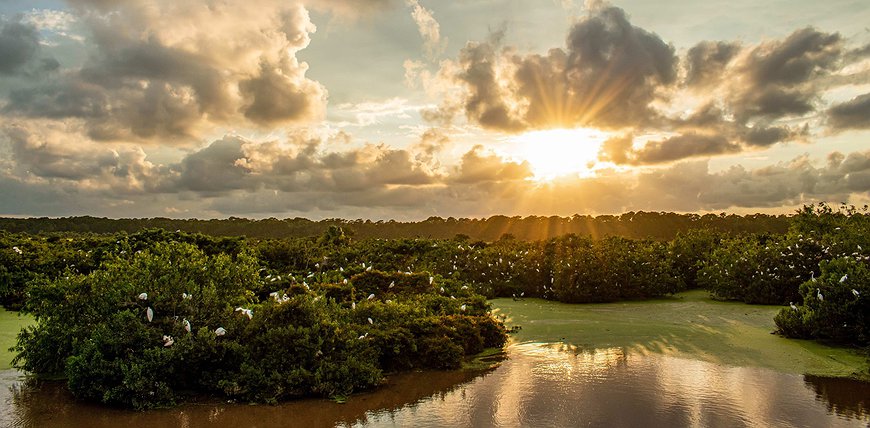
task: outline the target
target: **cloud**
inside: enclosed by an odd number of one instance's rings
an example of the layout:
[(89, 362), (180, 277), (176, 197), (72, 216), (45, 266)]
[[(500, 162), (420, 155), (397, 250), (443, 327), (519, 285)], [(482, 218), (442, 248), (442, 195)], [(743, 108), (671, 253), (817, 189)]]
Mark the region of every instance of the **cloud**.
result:
[(463, 109), (469, 120), (489, 129), (512, 132), (544, 128), (586, 126), (605, 128), (641, 127), (658, 121), (660, 115), (650, 105), (660, 98), (659, 89), (675, 82), (678, 64), (673, 48), (655, 34), (632, 25), (623, 9), (598, 5), (571, 27), (566, 39), (566, 47), (550, 49), (546, 55), (516, 53), (514, 48), (500, 48), (500, 35), (496, 35), (486, 42), (471, 42), (462, 49), (456, 64), (459, 71), (452, 74), (453, 81), (464, 85), (468, 94), (463, 101)]
[(449, 180), (458, 183), (465, 183), (498, 182), (525, 180), (533, 176), (530, 165), (526, 162), (514, 162), (506, 161), (494, 154), (482, 154), (483, 147), (478, 145), (463, 155), (459, 165)]
[[(27, 204), (1, 204), (4, 214), (168, 215), (164, 208), (171, 207), (177, 213), (194, 213), (199, 216), (302, 214), (315, 217), (358, 216), (381, 218), (421, 219), (432, 215), (452, 216), (511, 215), (570, 215), (576, 213), (612, 213), (634, 210), (699, 211), (785, 207), (823, 200), (837, 201), (870, 196), (870, 152), (832, 153), (823, 165), (817, 165), (805, 156), (755, 169), (737, 166), (712, 173), (706, 160), (677, 162), (663, 167), (641, 168), (630, 171), (598, 170), (595, 177), (568, 177), (545, 183), (532, 181), (529, 164), (501, 158), (477, 145), (463, 154), (456, 165), (434, 168), (432, 162), (406, 150), (372, 144), (335, 151), (330, 141), (301, 130), (284, 140), (254, 141), (230, 134), (188, 154), (179, 162), (162, 164), (151, 161), (144, 151), (128, 143), (111, 147), (104, 143), (79, 144), (73, 139), (83, 131), (47, 125), (33, 129), (8, 124), (0, 135), (11, 151), (11, 161), (0, 170), (1, 201), (13, 196), (30, 195)], [(606, 143), (619, 146), (615, 153), (628, 154), (625, 162), (640, 163), (685, 156), (691, 141), (717, 151), (719, 140), (699, 136), (679, 135), (626, 151), (625, 146), (633, 147), (631, 135)], [(442, 144), (445, 136), (427, 132), (420, 138), (432, 144)]]
[(870, 92), (856, 97), (848, 101), (833, 106), (827, 110), (827, 122), (828, 126), (835, 130), (856, 129), (870, 129)]
[(639, 165), (666, 163), (692, 157), (708, 157), (713, 155), (736, 152), (740, 150), (739, 146), (720, 135), (687, 134), (670, 137), (665, 139), (646, 142), (641, 148), (634, 148), (630, 137), (618, 137), (607, 141), (601, 146), (606, 158), (616, 163)]
[(838, 33), (825, 33), (812, 28), (804, 28), (793, 33), (783, 40), (765, 42), (746, 51), (733, 66), (735, 75), (729, 76), (728, 87), (732, 94), (729, 104), (731, 109), (740, 121), (755, 119), (775, 119), (789, 116), (802, 115), (814, 111), (819, 89), (813, 82), (838, 67), (843, 56), (843, 39)]
[(721, 83), (724, 69), (740, 50), (739, 43), (720, 41), (715, 42), (709, 41), (704, 41), (694, 46), (688, 50), (685, 60), (687, 72), (685, 81), (688, 86), (695, 88), (707, 88)]
[(36, 28), (32, 24), (16, 20), (7, 20), (0, 16), (0, 77), (20, 74), (37, 73), (56, 70), (59, 66), (58, 62), (54, 59), (49, 57), (41, 57), (40, 37)]
[(3, 126), (0, 141), (8, 144), (15, 166), (5, 173), (44, 183), (50, 183), (72, 191), (98, 191), (104, 194), (140, 194), (160, 191), (162, 181), (170, 178), (171, 172), (168, 168), (151, 163), (141, 148), (129, 145), (108, 146), (89, 142), (81, 139), (80, 130), (66, 125), (50, 122), (27, 125), (17, 124)]
[(406, 4), (411, 8), (411, 15), (417, 26), (419, 32), (424, 41), (424, 49), (428, 57), (433, 60), (441, 54), (446, 46), (446, 39), (442, 39), (440, 31), (440, 25), (434, 17), (432, 11), (422, 6), (418, 0), (406, 0)]
[(239, 82), (239, 89), (248, 101), (243, 110), (245, 117), (259, 124), (266, 125), (272, 125), (295, 121), (308, 121), (323, 116), (322, 108), (325, 103), (326, 97), (325, 90), (317, 83), (304, 78), (304, 72), (307, 67), (299, 67), (296, 63), (291, 66), (282, 68), (263, 64), (259, 76)]
[(11, 116), (79, 121), (85, 125), (91, 138), (106, 141), (156, 141), (162, 143), (189, 144), (213, 127), (242, 124), (255, 127), (309, 122), (323, 118), (326, 102), (326, 89), (306, 77), (307, 64), (297, 60), (296, 53), (309, 45), (309, 35), (316, 30), (301, 4), (276, 0), (264, 0), (255, 7), (241, 0), (231, 0), (210, 6), (200, 2), (176, 2), (168, 0), (133, 0), (122, 2), (90, 0), (71, 0), (71, 13), (90, 33), (85, 42), (92, 50), (92, 55), (81, 68), (66, 70), (55, 78), (32, 81), (11, 92), (3, 113)]
[[(847, 123), (838, 119), (851, 107), (861, 113), (860, 106), (846, 103), (838, 110), (827, 108), (822, 94), (829, 90), (867, 82), (866, 72), (856, 71), (866, 48), (847, 49), (844, 37), (812, 28), (802, 28), (785, 37), (753, 44), (731, 41), (703, 41), (678, 56), (673, 46), (654, 33), (633, 25), (625, 11), (601, 1), (586, 4), (587, 12), (570, 27), (564, 47), (551, 48), (545, 53), (521, 53), (516, 47), (503, 45), (503, 32), (494, 32), (488, 40), (468, 42), (455, 59), (443, 61), (437, 74), (432, 75), (415, 63), (406, 64), (407, 79), (420, 77), (430, 94), (436, 94), (441, 102), (437, 108), (421, 111), (422, 118), (434, 124), (450, 125), (461, 115), (472, 125), (491, 131), (518, 133), (540, 129), (590, 127), (615, 131), (620, 135), (644, 136), (676, 133), (676, 137), (651, 143), (638, 150), (614, 140), (607, 152), (610, 159), (628, 163), (649, 164), (763, 149), (779, 143), (807, 141), (821, 114), (827, 110), (829, 126), (836, 127)], [(616, 153), (617, 147), (629, 152)]]
[(368, 17), (376, 13), (382, 12), (398, 4), (400, 0), (305, 0), (306, 7), (319, 11), (330, 13), (339, 19), (344, 20), (355, 20), (364, 17)]

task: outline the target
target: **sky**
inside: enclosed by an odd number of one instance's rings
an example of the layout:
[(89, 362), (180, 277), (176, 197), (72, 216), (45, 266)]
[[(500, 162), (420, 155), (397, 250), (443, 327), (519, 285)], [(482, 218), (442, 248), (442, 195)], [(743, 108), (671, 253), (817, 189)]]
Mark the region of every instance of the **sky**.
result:
[(468, 0), (464, 1), (399, 0), (0, 0), (0, 216), (71, 216), (207, 218), (327, 218), (419, 220), (433, 216), (452, 217), (613, 214), (635, 211), (790, 213), (802, 205), (822, 201), (863, 205), (870, 202), (870, 10), (865, 0), (677, 1)]

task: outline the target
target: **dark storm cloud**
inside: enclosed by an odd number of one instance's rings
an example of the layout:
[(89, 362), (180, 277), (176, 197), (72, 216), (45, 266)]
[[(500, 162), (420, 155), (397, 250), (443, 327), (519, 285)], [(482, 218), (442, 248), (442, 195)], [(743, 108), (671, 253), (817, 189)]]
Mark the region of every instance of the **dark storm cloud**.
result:
[(498, 81), (497, 70), (498, 63), (497, 42), (493, 41), (482, 43), (469, 43), (460, 51), (459, 62), (462, 71), (455, 76), (458, 81), (466, 83), (469, 89), (468, 97), (464, 101), (464, 109), (467, 116), (486, 128), (515, 131), (523, 129), (525, 125), (519, 119), (514, 117), (507, 104), (506, 97)]
[(677, 61), (673, 47), (654, 34), (631, 24), (624, 10), (614, 7), (599, 7), (571, 27), (564, 48), (551, 49), (546, 55), (522, 55), (514, 53), (512, 48), (500, 49), (497, 36), (486, 42), (471, 42), (462, 49), (457, 62), (458, 70), (451, 78), (467, 87), (468, 93), (461, 105), (469, 119), (485, 128), (514, 132), (528, 129), (561, 126), (592, 126), (610, 128), (645, 125), (657, 121), (660, 115), (649, 106), (657, 97), (657, 90), (675, 82)]
[(767, 42), (749, 50), (736, 66), (737, 76), (732, 76), (731, 88), (735, 96), (729, 100), (731, 108), (740, 121), (755, 118), (774, 119), (791, 115), (801, 115), (815, 110), (819, 89), (812, 85), (813, 81), (838, 67), (843, 55), (843, 39), (838, 33), (825, 33), (812, 28), (806, 28), (794, 32), (784, 40)]
[(6, 76), (20, 74), (37, 74), (48, 71), (54, 71), (59, 67), (59, 63), (53, 58), (40, 56), (41, 51), (39, 34), (36, 28), (32, 25), (15, 20), (8, 20), (0, 17), (0, 76)]
[(278, 124), (303, 118), (308, 119), (315, 117), (321, 113), (317, 110), (325, 101), (325, 96), (318, 85), (298, 80), (286, 75), (283, 71), (275, 67), (263, 64), (259, 75), (253, 78), (241, 81), (239, 85), (240, 92), (250, 101), (243, 109), (245, 117), (259, 124), (268, 125)]
[(179, 176), (175, 185), (178, 190), (182, 189), (200, 192), (223, 192), (247, 187), (246, 179), (250, 172), (236, 161), (246, 158), (242, 148), (245, 143), (243, 139), (236, 137), (226, 137), (212, 143), (208, 146), (186, 156), (176, 168), (179, 172)]
[(715, 42), (709, 41), (704, 41), (691, 48), (687, 53), (685, 61), (687, 73), (686, 78), (686, 84), (691, 87), (707, 87), (718, 84), (722, 78), (724, 69), (728, 64), (741, 49), (739, 43), (720, 41)]
[(870, 129), (870, 92), (856, 97), (848, 101), (832, 106), (827, 112), (827, 122), (828, 126), (835, 130), (856, 129)]
[(627, 154), (627, 163), (638, 165), (665, 163), (692, 157), (708, 157), (714, 155), (736, 152), (740, 150), (739, 145), (731, 142), (723, 136), (717, 135), (685, 134), (659, 140), (647, 142), (644, 146), (638, 149), (630, 149)]

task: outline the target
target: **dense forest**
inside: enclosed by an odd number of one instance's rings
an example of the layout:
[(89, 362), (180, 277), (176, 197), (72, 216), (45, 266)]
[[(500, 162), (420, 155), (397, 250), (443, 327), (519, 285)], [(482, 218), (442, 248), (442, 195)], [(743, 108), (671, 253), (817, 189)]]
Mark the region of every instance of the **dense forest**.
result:
[(505, 343), (504, 325), (490, 313), (486, 297), (542, 298), (575, 304), (656, 298), (689, 289), (706, 288), (714, 298), (784, 306), (775, 319), (780, 334), (862, 347), (870, 344), (870, 217), (866, 209), (842, 206), (835, 210), (825, 204), (806, 207), (787, 219), (787, 229), (781, 233), (734, 231), (705, 228), (680, 231), (670, 240), (570, 234), (541, 240), (526, 241), (504, 232), (498, 240), (486, 241), (459, 234), (449, 239), (422, 238), (364, 239), (333, 223), (316, 237), (261, 239), (150, 229), (129, 233), (0, 233), (0, 298), (5, 307), (33, 314), (39, 323), (19, 336), (16, 365), (33, 373), (65, 375), (75, 396), (95, 401), (142, 408), (171, 404), (182, 398), (177, 391), (195, 391), (248, 401), (271, 402), (303, 395), (340, 396), (378, 384), (384, 371), (455, 367), (467, 356)]
[(599, 238), (611, 236), (672, 240), (678, 233), (701, 229), (733, 233), (782, 233), (789, 229), (790, 216), (757, 214), (743, 216), (720, 214), (683, 214), (656, 212), (630, 212), (617, 216), (606, 215), (602, 216), (542, 217), (537, 216), (523, 217), (494, 216), (484, 219), (430, 217), (424, 221), (412, 222), (330, 219), (318, 221), (299, 218), (281, 220), (273, 218), (256, 220), (233, 217), (213, 220), (154, 218), (132, 219), (114, 219), (91, 217), (41, 218), (0, 218), (0, 230), (16, 233), (74, 232), (108, 234), (121, 232), (134, 233), (142, 230), (155, 228), (218, 236), (244, 236), (252, 238), (292, 238), (320, 236), (333, 226), (341, 228), (358, 239), (377, 238), (387, 239), (414, 238), (448, 239), (460, 234), (475, 240), (494, 241), (505, 235), (528, 241), (543, 240), (570, 234)]

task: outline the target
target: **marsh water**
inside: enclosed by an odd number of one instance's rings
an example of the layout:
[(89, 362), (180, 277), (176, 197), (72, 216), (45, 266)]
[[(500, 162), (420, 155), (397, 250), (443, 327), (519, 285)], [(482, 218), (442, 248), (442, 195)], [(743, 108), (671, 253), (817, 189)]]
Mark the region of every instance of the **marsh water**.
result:
[[(274, 406), (202, 401), (164, 410), (137, 412), (107, 408), (75, 401), (60, 383), (30, 381), (14, 370), (0, 371), (0, 425), (18, 427), (221, 427), (225, 426), (268, 427), (391, 426), (426, 427), (611, 426), (678, 427), (682, 426), (725, 427), (865, 427), (870, 425), (870, 383), (855, 380), (802, 374), (805, 367), (819, 368), (817, 360), (831, 360), (833, 368), (857, 364), (836, 350), (788, 341), (769, 335), (768, 309), (734, 305), (720, 305), (689, 295), (686, 299), (646, 304), (571, 306), (539, 301), (494, 303), (524, 325), (496, 366), (485, 370), (405, 373), (389, 376), (387, 383), (375, 391), (354, 395), (343, 405), (329, 400), (297, 400)], [(691, 323), (691, 318), (674, 322), (673, 313), (707, 320), (691, 330), (673, 330)], [(746, 349), (731, 343), (734, 335), (744, 339)], [(759, 352), (760, 342), (770, 355)], [(772, 356), (787, 363), (771, 363)], [(663, 319), (674, 325), (670, 331)], [(552, 337), (563, 339), (529, 340)]]

